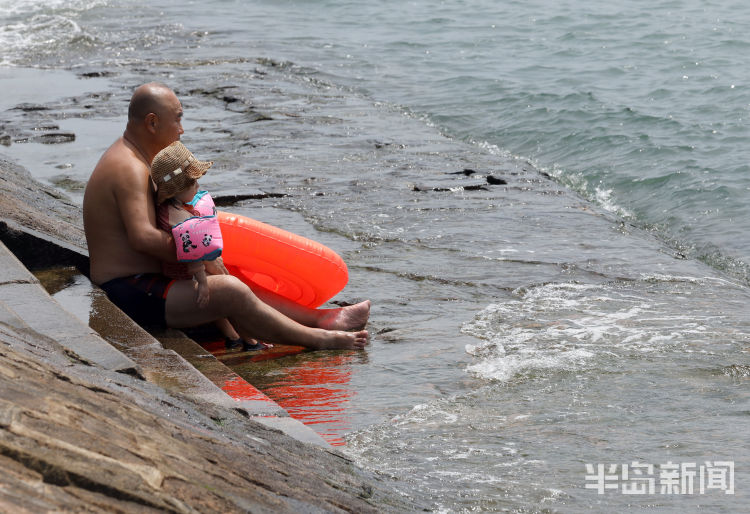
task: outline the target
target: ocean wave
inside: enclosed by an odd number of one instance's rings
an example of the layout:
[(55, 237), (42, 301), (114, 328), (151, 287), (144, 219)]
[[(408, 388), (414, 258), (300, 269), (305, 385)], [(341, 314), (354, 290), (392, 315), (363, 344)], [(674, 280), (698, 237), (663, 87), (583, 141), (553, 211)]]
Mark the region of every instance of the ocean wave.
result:
[[(157, 45), (178, 41), (182, 44), (196, 46), (195, 40), (199, 35), (184, 32), (183, 26), (178, 24), (165, 25), (153, 6), (144, 6), (136, 12), (130, 4), (115, 0), (57, 0), (49, 2), (24, 1), (16, 2), (0, 0), (0, 16), (5, 15), (5, 25), (0, 33), (0, 44), (4, 49), (1, 66), (59, 67), (66, 68), (83, 63), (96, 62), (103, 65), (120, 65), (126, 60), (141, 62), (151, 57), (142, 55), (142, 51), (152, 51)], [(132, 16), (127, 24), (119, 20), (123, 15)]]
[[(37, 57), (41, 55), (54, 55), (70, 45), (91, 42), (95, 39), (93, 35), (85, 33), (79, 22), (77, 13), (93, 7), (96, 2), (77, 2), (81, 5), (78, 10), (62, 2), (57, 2), (52, 5), (29, 5), (27, 10), (22, 10), (26, 4), (32, 4), (27, 2), (13, 8), (15, 16), (10, 17), (10, 21), (0, 33), (0, 45), (4, 48), (3, 57), (3, 65), (23, 64), (26, 58), (30, 56)], [(54, 7), (65, 5), (64, 9)]]
[(106, 0), (46, 0), (42, 1), (36, 0), (0, 0), (0, 16), (7, 17), (28, 14), (47, 13), (63, 9), (77, 11), (82, 11), (107, 4)]
[[(616, 367), (617, 360), (624, 357), (658, 359), (675, 351), (686, 353), (712, 353), (719, 350), (719, 344), (749, 344), (750, 332), (741, 328), (747, 324), (743, 306), (747, 300), (745, 290), (742, 286), (720, 279), (649, 274), (637, 280), (595, 284), (559, 283), (532, 286), (515, 291), (516, 299), (489, 305), (462, 327), (462, 332), (477, 338), (482, 342), (466, 346), (466, 352), (477, 360), (466, 368), (468, 372), (480, 378), (495, 381), (507, 381), (515, 379), (531, 379), (540, 374), (581, 371), (591, 368)], [(722, 311), (712, 312), (709, 307), (719, 291), (727, 293)]]

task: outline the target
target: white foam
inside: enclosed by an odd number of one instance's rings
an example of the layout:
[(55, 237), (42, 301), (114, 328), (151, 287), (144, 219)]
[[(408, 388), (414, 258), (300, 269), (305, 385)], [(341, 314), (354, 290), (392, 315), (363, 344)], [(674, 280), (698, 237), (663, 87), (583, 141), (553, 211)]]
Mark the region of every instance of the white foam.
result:
[(607, 211), (611, 212), (623, 217), (633, 217), (633, 213), (615, 203), (612, 198), (612, 189), (603, 189), (596, 187), (594, 191), (594, 200)]
[(499, 381), (507, 381), (524, 372), (548, 370), (571, 370), (580, 368), (585, 366), (587, 361), (593, 357), (593, 353), (583, 349), (575, 349), (570, 351), (558, 352), (527, 352), (519, 354), (506, 355), (492, 359), (488, 359), (467, 367), (468, 371), (481, 377)]
[(419, 404), (413, 407), (408, 413), (394, 417), (391, 421), (393, 425), (398, 426), (411, 425), (415, 424), (421, 426), (445, 426), (457, 423), (460, 419), (458, 413), (443, 408), (440, 403), (433, 403), (431, 404)]
[(108, 2), (104, 0), (0, 0), (0, 16), (5, 16), (29, 14), (43, 12), (47, 12), (64, 9), (76, 11), (84, 11), (98, 6), (107, 5)]
[(78, 19), (80, 14), (92, 8), (107, 4), (105, 0), (56, 0), (44, 1), (22, 0), (0, 0), (0, 16), (8, 19), (0, 32), (0, 45), (3, 49), (2, 64), (6, 66), (15, 64), (20, 56), (26, 52), (39, 51), (53, 55), (57, 48), (80, 37), (84, 33)]
[(750, 335), (737, 333), (732, 329), (733, 321), (723, 312), (706, 312), (706, 302), (701, 299), (703, 280), (690, 277), (675, 277), (663, 275), (656, 280), (652, 275), (641, 281), (604, 284), (581, 284), (569, 283), (549, 284), (515, 290), (516, 299), (489, 305), (462, 327), (462, 332), (478, 338), (482, 342), (466, 346), (466, 352), (477, 360), (467, 367), (467, 371), (481, 378), (504, 381), (537, 372), (583, 370), (602, 360), (611, 361), (629, 353), (651, 354), (678, 351), (711, 352), (711, 340), (750, 339)]
[(475, 142), (479, 147), (488, 151), (492, 154), (512, 159), (529, 162), (535, 168), (541, 172), (546, 173), (553, 177), (559, 182), (569, 187), (582, 195), (591, 201), (596, 203), (606, 210), (622, 217), (632, 218), (634, 216), (632, 212), (617, 204), (612, 195), (613, 190), (594, 187), (592, 191), (588, 181), (583, 173), (567, 171), (555, 164), (548, 166), (543, 165), (536, 159), (520, 155), (516, 155), (493, 144), (486, 141)]

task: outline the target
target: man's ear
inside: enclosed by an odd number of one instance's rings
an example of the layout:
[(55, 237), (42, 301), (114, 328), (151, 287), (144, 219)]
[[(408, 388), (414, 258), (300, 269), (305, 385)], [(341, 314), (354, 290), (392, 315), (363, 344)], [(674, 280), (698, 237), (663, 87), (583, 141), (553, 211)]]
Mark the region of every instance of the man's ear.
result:
[(156, 133), (156, 128), (158, 124), (158, 116), (154, 113), (150, 113), (145, 116), (144, 123), (147, 131), (151, 133)]

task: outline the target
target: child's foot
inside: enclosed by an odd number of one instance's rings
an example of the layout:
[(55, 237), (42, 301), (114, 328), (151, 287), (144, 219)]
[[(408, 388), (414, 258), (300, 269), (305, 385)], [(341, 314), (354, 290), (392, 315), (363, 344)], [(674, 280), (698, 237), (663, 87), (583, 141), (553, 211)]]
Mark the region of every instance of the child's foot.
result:
[(266, 349), (273, 347), (273, 345), (267, 343), (259, 342), (251, 338), (250, 342), (242, 340), (242, 345), (243, 351), (254, 351)]
[(243, 346), (244, 341), (240, 338), (234, 339), (225, 338), (225, 347), (228, 351), (229, 350), (235, 349), (240, 347)]
[(242, 351), (253, 351), (271, 348), (274, 346), (271, 344), (260, 342), (254, 339), (251, 339), (248, 341), (243, 340), (241, 337), (235, 339), (225, 338), (225, 349), (230, 350), (236, 349), (242, 347)]

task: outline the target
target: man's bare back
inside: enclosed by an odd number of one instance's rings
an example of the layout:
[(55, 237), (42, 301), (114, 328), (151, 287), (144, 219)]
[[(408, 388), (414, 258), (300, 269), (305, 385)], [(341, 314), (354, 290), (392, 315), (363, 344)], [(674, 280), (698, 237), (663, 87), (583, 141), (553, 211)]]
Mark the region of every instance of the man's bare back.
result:
[(84, 198), (84, 223), (90, 256), (92, 281), (99, 285), (111, 279), (147, 272), (159, 272), (161, 268), (159, 261), (155, 256), (136, 250), (138, 239), (130, 238), (122, 216), (134, 216), (126, 211), (128, 195), (145, 198), (146, 211), (142, 216), (144, 220), (155, 223), (153, 199), (148, 178), (149, 169), (144, 161), (124, 139), (120, 138), (106, 151), (95, 168), (88, 182)]
[[(89, 247), (92, 281), (102, 286), (116, 303), (114, 296), (119, 295), (120, 307), (127, 311), (126, 303), (154, 305), (154, 297), (158, 296), (161, 322), (176, 328), (195, 326), (228, 317), (242, 337), (286, 344), (297, 344), (317, 349), (362, 348), (368, 343), (368, 333), (363, 329), (369, 316), (370, 301), (338, 309), (307, 309), (266, 291), (252, 291), (236, 278), (228, 275), (209, 276), (210, 300), (205, 307), (199, 306), (196, 299), (196, 283), (187, 280), (165, 283), (157, 296), (150, 288), (134, 292), (128, 278), (153, 273), (158, 281), (162, 262), (175, 262), (174, 241), (170, 234), (157, 228), (152, 183), (150, 177), (150, 163), (158, 152), (179, 138), (182, 133), (182, 106), (174, 93), (166, 86), (154, 83), (138, 87), (131, 100), (127, 127), (123, 136), (106, 151), (95, 168), (87, 185), (83, 204), (84, 226)], [(134, 280), (140, 288), (143, 281)], [(118, 288), (110, 287), (114, 281)]]

